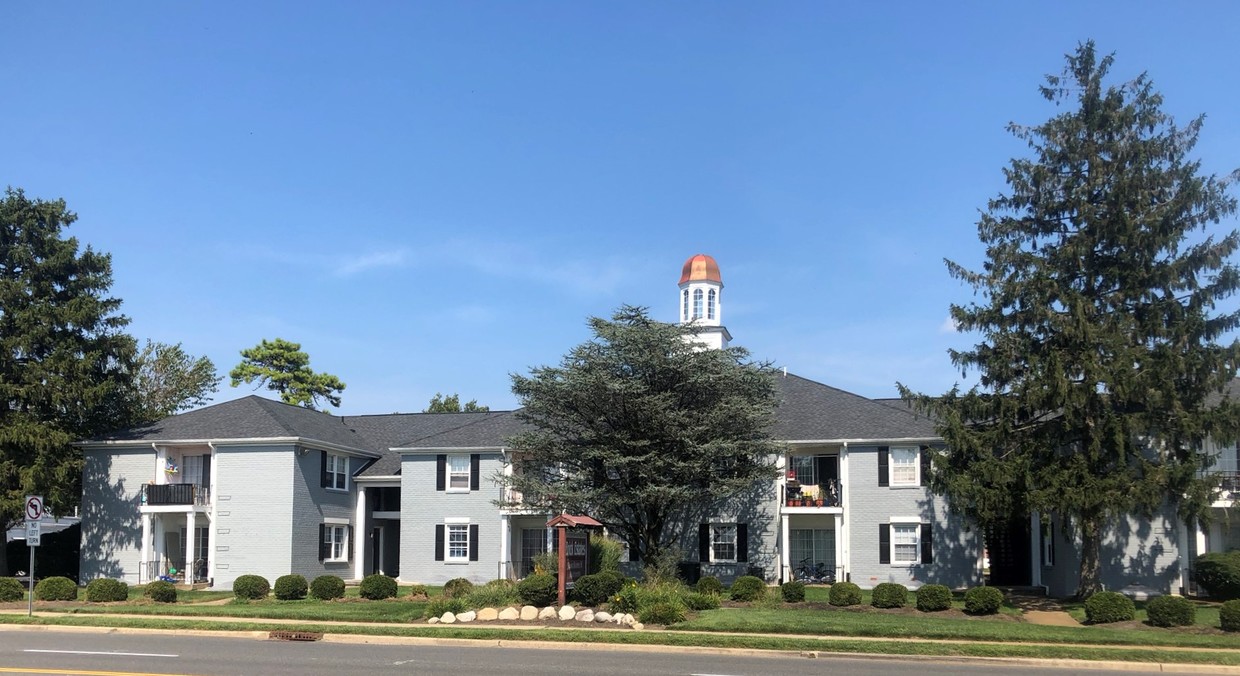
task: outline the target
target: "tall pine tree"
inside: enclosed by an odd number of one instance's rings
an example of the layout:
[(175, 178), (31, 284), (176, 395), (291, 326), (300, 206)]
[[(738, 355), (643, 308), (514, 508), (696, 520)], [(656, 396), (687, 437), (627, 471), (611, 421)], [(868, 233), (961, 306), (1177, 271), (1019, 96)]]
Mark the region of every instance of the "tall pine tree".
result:
[[(129, 320), (118, 312), (121, 300), (107, 296), (111, 283), (111, 258), (88, 248), (80, 252), (76, 238), (62, 238), (62, 231), (77, 219), (62, 201), (30, 200), (22, 191), (9, 188), (0, 202), (0, 521), (6, 530), (21, 521), (24, 494), (41, 494), (52, 509), (61, 514), (71, 513), (81, 496), (81, 455), (70, 443), (127, 425), (133, 420), (134, 393), (131, 374), (136, 348), (134, 340), (122, 330)], [(0, 547), (0, 575), (7, 566)]]
[(971, 286), (981, 301), (950, 309), (960, 330), (981, 333), (982, 341), (970, 350), (950, 352), (955, 366), (979, 374), (979, 386), (934, 398), (901, 391), (937, 418), (950, 452), (937, 459), (934, 483), (955, 508), (990, 526), (1031, 511), (1053, 514), (1080, 538), (1079, 597), (1100, 590), (1101, 544), (1108, 525), (1127, 515), (1147, 515), (1169, 502), (1189, 521), (1207, 516), (1213, 485), (1199, 473), (1208, 462), (1201, 452), (1204, 438), (1235, 439), (1240, 409), (1235, 402), (1208, 403), (1236, 374), (1240, 345), (1228, 336), (1240, 323), (1240, 313), (1216, 307), (1240, 287), (1240, 276), (1229, 258), (1240, 242), (1234, 230), (1216, 238), (1205, 230), (1235, 213), (1236, 201), (1226, 193), (1228, 181), (1201, 174), (1199, 162), (1189, 158), (1203, 121), (1200, 117), (1181, 128), (1161, 109), (1163, 101), (1145, 75), (1115, 86), (1105, 83), (1114, 58), (1097, 58), (1093, 42), (1079, 46), (1061, 76), (1048, 76), (1040, 93), (1064, 111), (1037, 127), (1009, 126), (1013, 134), (1027, 142), (1033, 157), (1012, 160), (1005, 173), (1009, 190), (990, 202), (977, 227), (988, 258), (979, 272), (947, 260), (950, 274)]

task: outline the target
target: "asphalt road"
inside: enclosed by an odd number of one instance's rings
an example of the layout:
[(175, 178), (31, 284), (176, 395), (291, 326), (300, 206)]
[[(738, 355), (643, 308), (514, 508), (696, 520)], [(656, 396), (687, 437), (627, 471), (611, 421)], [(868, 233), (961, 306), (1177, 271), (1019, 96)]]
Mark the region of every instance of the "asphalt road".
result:
[(222, 675), (305, 676), (350, 673), (373, 675), (460, 675), (493, 674), (507, 676), (574, 674), (604, 674), (611, 676), (809, 676), (818, 674), (872, 676), (915, 670), (918, 676), (969, 676), (1002, 672), (1022, 675), (1079, 673), (1095, 675), (1144, 673), (1148, 672), (1035, 668), (990, 662), (942, 662), (906, 659), (856, 659), (825, 655), (817, 658), (616, 651), (596, 647), (573, 650), (469, 646), (390, 645), (321, 642), (291, 642), (206, 636), (80, 633), (0, 630), (0, 674), (61, 674), (75, 676)]

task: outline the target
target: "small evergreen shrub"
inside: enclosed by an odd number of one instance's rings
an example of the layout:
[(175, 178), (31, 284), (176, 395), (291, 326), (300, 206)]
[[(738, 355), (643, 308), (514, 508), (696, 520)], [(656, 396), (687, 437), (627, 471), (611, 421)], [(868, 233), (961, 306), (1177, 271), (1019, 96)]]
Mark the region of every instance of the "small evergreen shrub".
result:
[(965, 594), (965, 612), (972, 615), (985, 615), (996, 614), (1002, 605), (1004, 598), (1003, 592), (997, 588), (988, 586), (983, 586), (970, 589)]
[(267, 579), (258, 575), (241, 575), (233, 583), (233, 589), (235, 597), (239, 599), (250, 600), (257, 600), (266, 598), (270, 591), (270, 585)]
[(333, 575), (323, 575), (315, 578), (310, 585), (309, 590), (309, 594), (314, 598), (322, 600), (333, 600), (343, 598), (345, 594), (345, 583), (340, 577)]
[(1193, 579), (1208, 591), (1211, 597), (1222, 600), (1240, 599), (1240, 549), (1224, 553), (1214, 552), (1201, 555), (1193, 562)]
[(876, 585), (872, 591), (872, 596), (871, 605), (876, 608), (901, 608), (906, 606), (908, 602), (908, 589), (904, 585), (896, 583), (886, 582)]
[(790, 603), (801, 602), (805, 600), (805, 586), (803, 582), (799, 581), (790, 581), (781, 584), (781, 594), (784, 601)]
[(0, 602), (13, 602), (25, 599), (25, 585), (20, 581), (15, 578), (9, 577), (0, 578)]
[(467, 604), (464, 598), (455, 598), (439, 597), (429, 602), (426, 608), (425, 613), (426, 617), (440, 617), (446, 612), (450, 612), (454, 614), (459, 614), (467, 611)]
[(852, 606), (860, 604), (862, 599), (862, 594), (859, 586), (854, 583), (846, 582), (837, 582), (830, 587), (829, 598), (829, 603), (833, 606), (841, 607), (848, 606)]
[(767, 592), (767, 588), (764, 581), (754, 576), (743, 576), (736, 579), (730, 590), (730, 597), (733, 601), (746, 602), (756, 601), (766, 596)]
[(686, 611), (685, 606), (676, 603), (664, 602), (659, 602), (642, 609), (639, 614), (639, 621), (645, 624), (654, 624), (666, 626), (682, 622), (686, 619)]
[(593, 607), (605, 603), (623, 587), (623, 579), (617, 574), (610, 571), (590, 575), (586, 575), (575, 580), (572, 594), (575, 600), (584, 605)]
[(522, 603), (538, 607), (545, 607), (554, 604), (558, 599), (558, 583), (556, 577), (550, 574), (535, 574), (527, 577), (519, 582), (517, 586), (517, 594)]
[(395, 597), (398, 591), (396, 582), (394, 578), (381, 574), (376, 573), (366, 576), (362, 581), (359, 587), (359, 595), (364, 598), (370, 600), (382, 600)]
[(43, 601), (73, 601), (77, 599), (78, 591), (77, 585), (70, 578), (56, 576), (43, 579), (35, 585), (35, 599)]
[(408, 590), (409, 596), (425, 598), (429, 597), (428, 591), (425, 585), (419, 584), (415, 584), (410, 586)]
[(176, 588), (173, 583), (165, 581), (155, 581), (147, 585), (144, 591), (144, 596), (157, 603), (173, 603), (177, 602), (178, 596)]
[(129, 589), (127, 584), (121, 580), (98, 578), (87, 584), (85, 591), (85, 601), (94, 603), (127, 601)]
[(1220, 628), (1225, 631), (1232, 632), (1240, 632), (1240, 600), (1232, 600), (1224, 603), (1220, 609)]
[(1196, 607), (1187, 599), (1177, 596), (1160, 596), (1149, 601), (1146, 606), (1149, 623), (1154, 626), (1162, 627), (1185, 626), (1192, 626), (1196, 619)]
[(950, 589), (943, 585), (931, 584), (920, 587), (916, 593), (916, 606), (919, 611), (926, 612), (935, 612), (950, 609), (952, 602), (952, 594)]
[(696, 590), (698, 593), (707, 594), (721, 595), (724, 588), (719, 579), (713, 576), (704, 576), (699, 579), (696, 585)]
[(289, 574), (277, 578), (273, 588), (274, 595), (279, 600), (300, 600), (306, 597), (308, 590), (308, 586), (305, 577), (299, 574)]
[(464, 597), (474, 590), (475, 585), (468, 579), (459, 577), (450, 580), (445, 583), (442, 589), (442, 595), (447, 598), (453, 598)]
[(1122, 594), (1115, 592), (1104, 591), (1093, 594), (1085, 601), (1085, 609), (1087, 621), (1091, 624), (1102, 624), (1134, 620), (1135, 614), (1135, 606), (1132, 600)]
[(720, 606), (719, 596), (714, 594), (706, 594), (698, 592), (690, 592), (683, 596), (684, 603), (687, 608), (694, 611), (698, 611), (718, 609)]

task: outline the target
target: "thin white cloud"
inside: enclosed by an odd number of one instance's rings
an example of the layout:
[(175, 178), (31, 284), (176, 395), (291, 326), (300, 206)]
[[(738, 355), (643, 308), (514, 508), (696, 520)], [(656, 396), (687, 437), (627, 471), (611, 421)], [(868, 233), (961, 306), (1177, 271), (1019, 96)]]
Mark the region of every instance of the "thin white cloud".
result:
[(593, 254), (571, 255), (559, 251), (539, 249), (528, 245), (509, 242), (466, 240), (455, 240), (443, 246), (445, 258), (490, 276), (534, 281), (579, 295), (591, 296), (611, 294), (637, 275), (642, 274), (641, 265), (613, 256), (601, 256)]
[(378, 252), (345, 258), (343, 261), (337, 263), (333, 273), (336, 277), (350, 277), (374, 269), (386, 267), (396, 267), (403, 266), (407, 259), (407, 251), (403, 248), (398, 250)]
[(957, 324), (953, 317), (948, 316), (940, 325), (938, 330), (940, 334), (949, 334), (958, 333), (959, 329)]

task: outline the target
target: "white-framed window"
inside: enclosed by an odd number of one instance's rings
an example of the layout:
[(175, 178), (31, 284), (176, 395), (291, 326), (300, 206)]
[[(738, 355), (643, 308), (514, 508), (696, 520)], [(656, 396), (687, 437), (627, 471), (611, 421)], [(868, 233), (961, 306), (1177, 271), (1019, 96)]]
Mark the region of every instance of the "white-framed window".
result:
[(690, 320), (689, 307), (689, 290), (685, 289), (683, 292), (682, 319), (682, 321), (686, 321), (686, 322)]
[(448, 455), (447, 460), (447, 491), (466, 492), (470, 490), (471, 468), (471, 459), (469, 455)]
[(890, 451), (889, 458), (890, 486), (920, 486), (919, 448), (915, 447), (892, 447)]
[(907, 565), (920, 563), (920, 537), (921, 525), (913, 523), (891, 523), (891, 560), (893, 564), (898, 565), (902, 564)]
[(707, 318), (711, 320), (715, 319), (716, 313), (716, 291), (712, 289), (708, 292), (707, 313)]
[(445, 542), (446, 560), (452, 562), (469, 562), (469, 524), (446, 524), (446, 544)]
[(328, 453), (324, 456), (326, 465), (325, 470), (326, 483), (325, 487), (329, 489), (342, 491), (347, 490), (348, 470), (348, 457), (343, 455)]
[(703, 293), (701, 289), (695, 289), (693, 292), (693, 312), (692, 319), (698, 319), (703, 317)]
[(711, 524), (710, 528), (711, 534), (711, 562), (737, 562), (737, 528), (735, 523), (727, 524)]
[(349, 550), (348, 535), (349, 527), (345, 525), (328, 523), (324, 525), (323, 532), (324, 540), (323, 544), (324, 562), (332, 563), (347, 562)]
[(1049, 567), (1053, 567), (1055, 563), (1054, 530), (1053, 522), (1047, 519), (1041, 523), (1042, 529), (1041, 535), (1042, 545), (1042, 565)]

